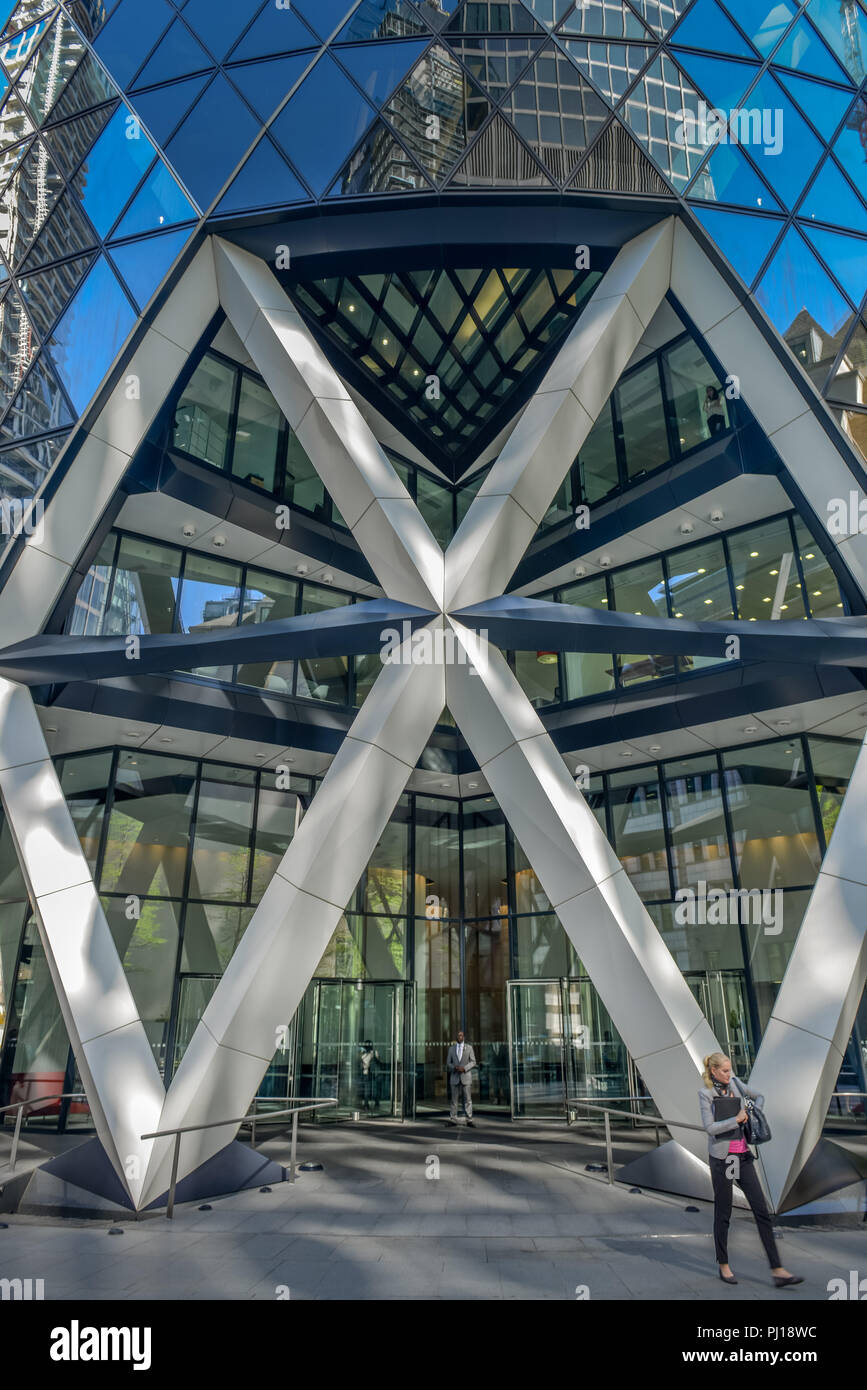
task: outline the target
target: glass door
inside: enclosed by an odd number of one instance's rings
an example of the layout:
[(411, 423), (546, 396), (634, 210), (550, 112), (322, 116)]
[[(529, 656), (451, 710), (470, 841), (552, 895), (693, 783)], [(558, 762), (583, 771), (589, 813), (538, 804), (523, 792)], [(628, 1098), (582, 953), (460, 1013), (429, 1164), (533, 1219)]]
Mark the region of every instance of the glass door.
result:
[(568, 1072), (566, 1025), (560, 980), (524, 982), (511, 981), (508, 985), (509, 1015), (509, 1046), (513, 1118), (561, 1118), (564, 1113)]
[(608, 1098), (630, 1095), (629, 1059), (627, 1051), (591, 981), (586, 978), (509, 982), (507, 987), (512, 1118), (563, 1118), (569, 1097)]
[(321, 1120), (350, 1119), (402, 1119), (405, 1108), (405, 1065), (412, 1023), (412, 986), (401, 981), (325, 980), (315, 982), (310, 997), (313, 1013), (312, 1028), (303, 1030), (310, 1051), (313, 1095), (336, 1098), (338, 1107), (320, 1113)]
[(748, 1075), (753, 1063), (753, 1050), (748, 1019), (743, 975), (740, 971), (710, 970), (686, 975), (687, 983), (725, 1052), (731, 1060), (735, 1075)]

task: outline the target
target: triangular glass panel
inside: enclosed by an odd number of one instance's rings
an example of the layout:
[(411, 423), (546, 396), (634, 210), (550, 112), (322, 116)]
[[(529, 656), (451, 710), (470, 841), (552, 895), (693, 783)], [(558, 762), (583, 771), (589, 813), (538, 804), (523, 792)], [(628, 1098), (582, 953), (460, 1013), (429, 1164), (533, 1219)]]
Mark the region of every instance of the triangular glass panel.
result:
[(797, 5), (791, 0), (721, 0), (725, 8), (766, 58), (780, 39), (797, 12)]
[(520, 0), (468, 0), (450, 21), (445, 30), (447, 34), (496, 33), (544, 34), (544, 30)]
[(500, 101), (538, 52), (542, 39), (538, 37), (517, 38), (499, 37), (471, 38), (453, 38), (448, 45), (460, 58), (471, 75), (496, 101)]
[(140, 66), (143, 56), (151, 51), (176, 15), (175, 9), (165, 0), (123, 0), (115, 8), (94, 41), (94, 50), (120, 88), (127, 87)]
[(311, 47), (318, 47), (320, 41), (292, 10), (279, 9), (273, 4), (268, 3), (251, 26), (231, 52), (231, 62), (248, 59), (272, 57), (280, 54)]
[(76, 65), (84, 56), (86, 49), (84, 41), (64, 14), (60, 13), (48, 34), (19, 80), (18, 86), (38, 123), (43, 123), (69, 81)]
[[(306, 77), (271, 127), (271, 134), (287, 155), (294, 156), (293, 162), (316, 195), (323, 194), (349, 153), (375, 118), (375, 112), (329, 55), (325, 54)], [(318, 133), (315, 141), (309, 137), (312, 131)]]
[(653, 52), (650, 46), (570, 39), (564, 41), (564, 46), (572, 60), (613, 105), (618, 102)]
[(77, 28), (87, 39), (92, 40), (105, 20), (106, 16), (103, 0), (67, 0), (67, 8)]
[(746, 207), (753, 211), (782, 211), (781, 206), (769, 189), (754, 170), (740, 149), (731, 143), (719, 146), (690, 186), (687, 196), (691, 199), (699, 199), (707, 202), (728, 203)]
[(342, 25), (355, 6), (356, 0), (292, 0), (292, 8), (298, 11), (314, 31), (324, 41), (329, 40)]
[(755, 52), (715, 0), (698, 0), (682, 19), (671, 39), (672, 43), (698, 49), (704, 52), (754, 58)]
[(215, 4), (213, 0), (188, 0), (183, 9), (184, 20), (217, 61), (221, 62), (232, 45), (262, 7), (261, 0), (231, 0), (231, 4)]
[(43, 138), (65, 176), (69, 178), (92, 147), (117, 108), (103, 106), (60, 126), (49, 126), (43, 133)]
[(173, 23), (136, 79), (133, 90), (163, 83), (208, 70), (213, 67), (213, 61), (183, 21), (180, 17)]
[(837, 130), (852, 101), (852, 92), (787, 73), (781, 72), (777, 77), (825, 140), (829, 142)]
[(692, 210), (706, 229), (730, 264), (748, 286), (752, 284), (781, 230), (783, 222), (775, 218), (724, 211), (700, 205), (694, 205)]
[(373, 103), (378, 106), (384, 103), (420, 57), (425, 47), (425, 41), (409, 41), (399, 44), (392, 42), (377, 44), (370, 43), (362, 47), (332, 47), (331, 51), (339, 60)]
[(141, 312), (180, 254), (192, 234), (191, 229), (185, 229), (134, 241), (122, 246), (109, 247), (110, 255)]
[(853, 82), (862, 83), (865, 76), (865, 58), (867, 54), (867, 17), (857, 0), (810, 0), (806, 12), (846, 70)]
[(824, 270), (798, 230), (791, 227), (754, 293), (770, 319), (783, 337), (790, 341), (808, 329), (817, 332), (826, 344), (837, 343), (832, 352), (828, 347), (822, 352), (821, 357), (835, 356), (844, 332), (848, 332), (852, 318), (852, 310)]
[[(621, 112), (631, 130), (674, 185), (681, 190), (698, 169), (707, 152), (697, 126), (701, 100), (697, 92), (667, 55), (661, 54), (624, 101)], [(696, 119), (694, 123), (685, 121), (684, 112)]]
[[(768, 72), (750, 94), (749, 108), (741, 112), (740, 135), (743, 142), (750, 144), (750, 151), (760, 172), (788, 207), (794, 206), (824, 150), (780, 85)], [(745, 140), (744, 125), (749, 133)]]
[(524, 0), (524, 4), (537, 20), (550, 29), (556, 26), (566, 15), (572, 7), (572, 0)]
[(197, 220), (197, 211), (186, 196), (165, 164), (159, 162), (148, 176), (122, 220), (113, 233), (113, 238), (118, 239), (167, 228), (183, 222)]
[(364, 41), (420, 35), (429, 32), (410, 0), (366, 0), (351, 16), (335, 39), (337, 43)]
[(328, 193), (328, 198), (369, 194), (431, 191), (432, 186), (421, 169), (398, 141), (390, 127), (382, 120), (378, 120), (368, 132), (359, 146), (344, 166)]
[(218, 72), (165, 148), (167, 156), (202, 209), (206, 209), (218, 194), (260, 132), (260, 124), (223, 74)]
[(601, 130), (610, 113), (609, 109), (564, 53), (551, 44), (546, 46), (505, 99), (501, 107), (528, 146), (561, 185), (568, 181), (580, 159)]
[(3, 145), (16, 144), (34, 133), (36, 128), (25, 106), (18, 88), (11, 88), (0, 110), (0, 129), (3, 133)]
[(856, 323), (839, 361), (825, 389), (825, 393), (829, 398), (838, 400), (848, 405), (861, 399), (863, 388), (862, 384), (867, 375), (867, 327), (862, 319)]
[(99, 240), (71, 190), (67, 189), (62, 195), (57, 205), (21, 266), (22, 274), (95, 246)]
[(2, 58), (5, 69), (14, 81), (30, 58), (46, 29), (48, 21), (44, 16), (41, 20), (18, 32), (12, 37), (4, 40), (2, 47)]
[(302, 54), (295, 54), (256, 63), (227, 68), (226, 74), (243, 95), (258, 116), (266, 123), (271, 118), (314, 58), (310, 51)]
[(628, 5), (617, 0), (594, 0), (592, 4), (579, 4), (568, 15), (558, 31), (558, 36), (599, 36), (614, 39), (634, 39), (645, 40), (652, 39), (653, 35)]
[(664, 37), (673, 27), (679, 18), (686, 10), (692, 0), (633, 0), (634, 5), (650, 29), (660, 37)]
[(74, 407), (81, 414), (107, 373), (135, 321), (135, 313), (106, 257), (100, 256), (52, 333), (49, 343), (52, 355)]
[(200, 75), (147, 92), (137, 93), (134, 98), (134, 109), (144, 125), (160, 146), (164, 146), (179, 124), (189, 111), (203, 90), (208, 79), (207, 75)]
[(40, 143), (35, 141), (2, 194), (2, 204), (5, 215), (0, 220), (0, 248), (9, 263), (15, 266), (40, 230), (64, 187), (63, 176)]
[(233, 212), (310, 201), (311, 195), (299, 181), (286, 161), (266, 135), (258, 144), (216, 208), (217, 215)]
[(448, 24), (451, 18), (461, 6), (461, 0), (415, 0), (416, 7), (429, 25), (435, 30), (439, 30)]
[(858, 97), (842, 129), (833, 144), (833, 152), (863, 196), (867, 197), (867, 159), (865, 159), (864, 142), (867, 129), (867, 100), (863, 97)]
[(845, 70), (840, 67), (808, 20), (802, 15), (773, 56), (773, 63), (805, 73), (827, 78), (832, 81), (841, 82), (845, 76)]
[(129, 124), (129, 113), (126, 107), (119, 106), (76, 175), (72, 185), (80, 197), (85, 210), (101, 236), (106, 234), (154, 158), (155, 149), (143, 131), (139, 130), (137, 138), (128, 138), (128, 131), (135, 132), (136, 127)]
[(91, 254), (66, 262), (48, 272), (19, 278), (17, 284), (26, 306), (41, 338), (45, 338), (54, 323), (66, 307), (93, 261), (95, 255)]
[(20, 295), (14, 287), (10, 286), (3, 301), (0, 328), (0, 408), (5, 408), (18, 390), (39, 349), (39, 341)]
[(673, 196), (659, 173), (628, 132), (615, 120), (604, 130), (568, 187), (572, 190), (580, 189)]
[(730, 62), (726, 60), (674, 50), (678, 63), (713, 107), (727, 112), (734, 108), (757, 74), (759, 67), (758, 63), (752, 64)]
[(867, 240), (861, 239), (838, 232), (818, 228), (811, 225), (805, 228), (807, 235), (854, 304), (860, 305), (867, 289)]
[(43, 352), (32, 369), (5, 416), (0, 433), (8, 441), (23, 439), (61, 429), (73, 424), (75, 419), (66, 401), (65, 395), (53, 370), (47, 353)]
[(47, 115), (53, 123), (68, 119), (103, 102), (113, 99), (118, 95), (118, 90), (91, 54), (87, 53), (70, 79), (55, 105)]
[(0, 187), (5, 187), (9, 182), (32, 144), (32, 140), (26, 140), (15, 146), (6, 148), (0, 151)]
[(498, 112), (493, 118), (454, 171), (449, 181), (449, 187), (485, 187), (506, 185), (529, 188), (549, 188), (554, 186), (552, 179), (519, 140), (510, 126)]
[(806, 194), (798, 210), (798, 217), (812, 222), (829, 223), (842, 227), (859, 230), (867, 226), (867, 210), (830, 154), (821, 168), (818, 176)]
[(392, 97), (384, 111), (390, 123), (433, 182), (441, 183), (461, 158), (471, 138), (481, 127), (491, 108), (489, 100), (469, 77), (449, 48), (442, 44), (435, 44), (415, 66), (407, 80)]
[(42, 17), (46, 16), (56, 8), (56, 0), (21, 0), (21, 3), (11, 6), (7, 3), (0, 7), (0, 12), (8, 14), (8, 19), (0, 35), (0, 39), (5, 40), (17, 31), (22, 31)]
[(6, 447), (0, 454), (0, 486), (7, 495), (10, 484), (26, 489), (13, 495), (34, 495), (47, 475), (51, 472), (58, 456), (69, 436), (67, 432), (17, 447)]

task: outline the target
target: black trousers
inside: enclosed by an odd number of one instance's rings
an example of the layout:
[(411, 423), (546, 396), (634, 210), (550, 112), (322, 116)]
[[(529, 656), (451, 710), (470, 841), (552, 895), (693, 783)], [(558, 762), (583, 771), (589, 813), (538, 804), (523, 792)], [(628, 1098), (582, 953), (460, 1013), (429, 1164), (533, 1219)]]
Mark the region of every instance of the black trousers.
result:
[[(738, 1183), (749, 1203), (771, 1268), (780, 1267), (781, 1263), (770, 1216), (755, 1166), (755, 1159), (751, 1153), (717, 1158), (711, 1156), (709, 1160), (714, 1194), (714, 1235), (717, 1263), (728, 1264), (728, 1234), (732, 1205), (733, 1182)], [(734, 1167), (735, 1178), (728, 1177), (729, 1166), (735, 1159), (740, 1167)]]

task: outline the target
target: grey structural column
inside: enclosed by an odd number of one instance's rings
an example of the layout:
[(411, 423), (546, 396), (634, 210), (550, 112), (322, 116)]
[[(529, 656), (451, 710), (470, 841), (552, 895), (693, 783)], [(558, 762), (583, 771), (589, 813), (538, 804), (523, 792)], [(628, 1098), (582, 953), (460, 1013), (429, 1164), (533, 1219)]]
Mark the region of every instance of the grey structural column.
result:
[(859, 755), (763, 1038), (752, 1075), (752, 1085), (766, 1096), (773, 1139), (759, 1150), (766, 1179), (776, 1207), (780, 1207), (819, 1139), (867, 979), (867, 740)]
[(0, 679), (0, 795), (35, 914), (44, 951), (99, 1138), (117, 1174), (135, 1205), (139, 1205), (153, 1142), (139, 1138), (156, 1127), (164, 1100), (163, 1083), (48, 750), (29, 689)]

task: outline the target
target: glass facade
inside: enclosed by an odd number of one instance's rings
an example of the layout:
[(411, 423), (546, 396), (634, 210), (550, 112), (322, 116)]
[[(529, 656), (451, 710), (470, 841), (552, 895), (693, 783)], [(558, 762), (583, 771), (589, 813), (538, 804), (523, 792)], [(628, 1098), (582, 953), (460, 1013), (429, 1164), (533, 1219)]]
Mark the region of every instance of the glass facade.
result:
[[(589, 1094), (616, 1090), (631, 1065), (614, 1027), (531, 867), (492, 796), (463, 799), (407, 793), (401, 797), (317, 969), (296, 1021), (292, 1071), (281, 1048), (261, 1093), (279, 1095), (292, 1080), (314, 1095), (316, 1083), (337, 1085), (343, 1112), (358, 1112), (354, 1079), (342, 1074), (346, 1047), (327, 1029), (339, 1019), (341, 1003), (328, 986), (350, 987), (345, 1008), (359, 1009), (358, 1028), (378, 1026), (394, 1055), (394, 1091), (379, 1096), (384, 1114), (444, 1106), (444, 1052), (462, 1020), (480, 1061), (480, 1104), (532, 1114), (530, 1077), (546, 1075), (545, 1113), (555, 1113), (563, 1098), (538, 1054), (539, 1009), (549, 1018), (551, 983), (567, 979), (576, 997), (563, 1003), (562, 1028), (586, 1028), (590, 1051), (570, 1080)], [(584, 794), (706, 1015), (740, 1067), (748, 1070), (767, 1022), (860, 745), (809, 735), (593, 776)], [(316, 791), (316, 780), (289, 774), (120, 748), (66, 757), (58, 764), (62, 785), (155, 1056), (166, 1079), (174, 1073), (197, 1022)], [(53, 1094), (74, 1063), (4, 825), (0, 838), (0, 985), (4, 1016), (2, 1076), (6, 1097)], [(742, 895), (745, 905), (726, 925), (708, 919), (682, 925), (676, 895), (686, 888), (704, 899), (712, 889)], [(399, 1037), (385, 1027), (398, 1001), (401, 1014)], [(556, 1029), (542, 1044), (559, 1056)], [(45, 1120), (56, 1120), (56, 1106), (45, 1108)], [(86, 1122), (82, 1105), (71, 1119)]]

